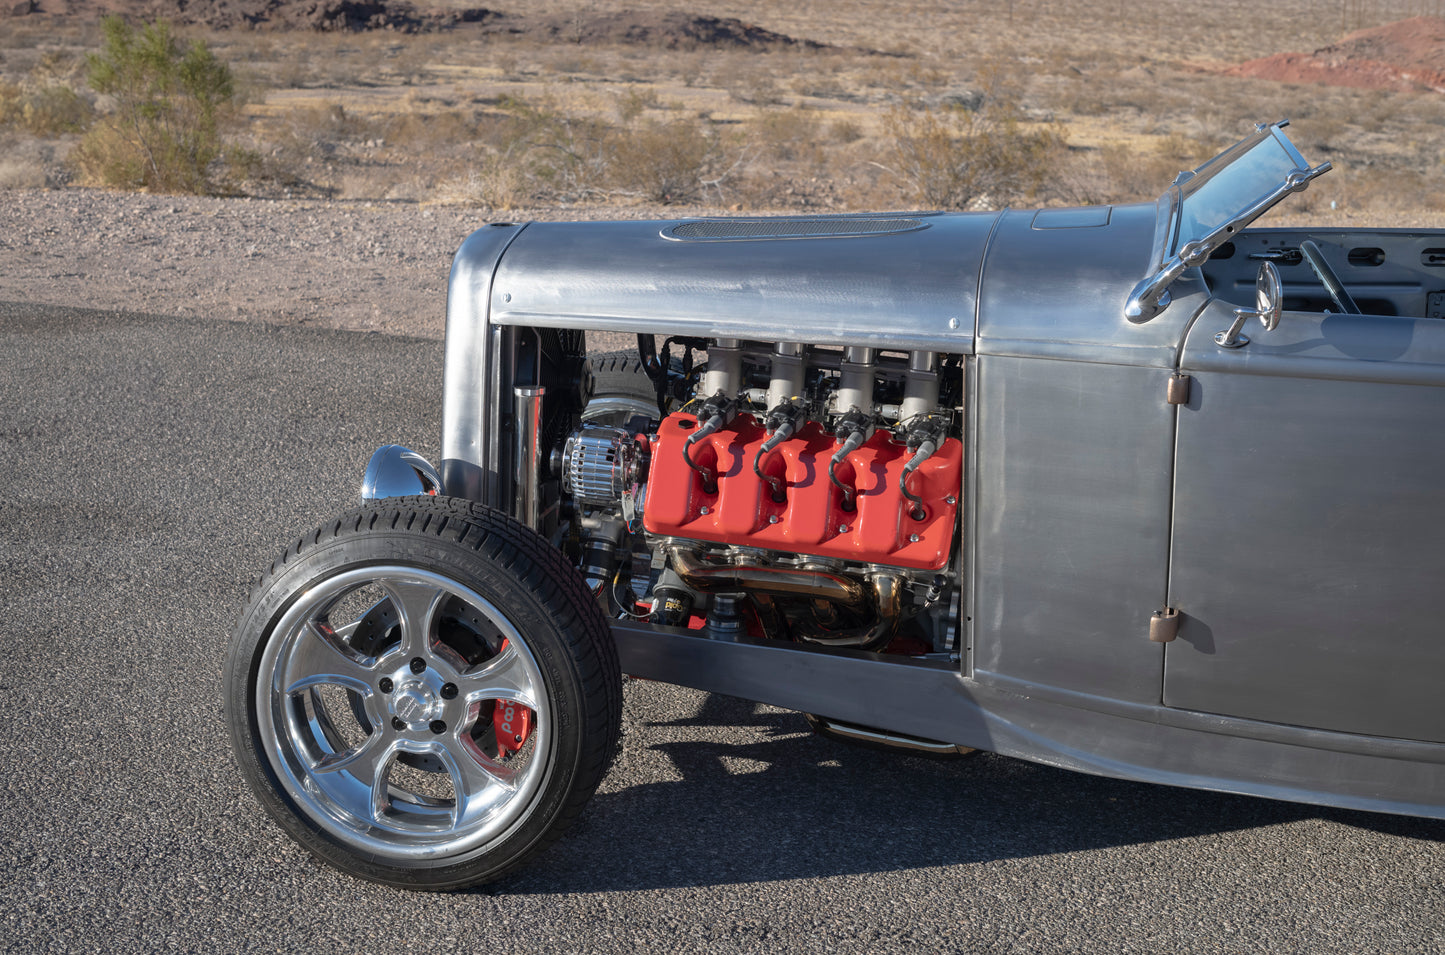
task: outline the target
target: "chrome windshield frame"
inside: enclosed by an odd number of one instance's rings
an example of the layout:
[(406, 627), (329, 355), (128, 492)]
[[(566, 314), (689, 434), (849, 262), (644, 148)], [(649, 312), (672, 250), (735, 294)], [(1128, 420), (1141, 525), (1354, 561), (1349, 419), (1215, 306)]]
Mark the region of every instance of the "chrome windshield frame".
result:
[[(1284, 120), (1271, 124), (1257, 124), (1255, 133), (1230, 147), (1192, 171), (1181, 173), (1158, 200), (1158, 214), (1150, 274), (1135, 285), (1125, 305), (1125, 316), (1131, 323), (1142, 324), (1163, 311), (1170, 302), (1169, 287), (1186, 269), (1202, 264), (1210, 254), (1288, 195), (1305, 189), (1309, 182), (1333, 168), (1327, 161), (1312, 168), (1282, 130), (1290, 121)], [(1269, 139), (1278, 144), (1293, 167), (1277, 185), (1227, 218), (1204, 236), (1188, 239), (1180, 247), (1185, 202), (1209, 182)]]

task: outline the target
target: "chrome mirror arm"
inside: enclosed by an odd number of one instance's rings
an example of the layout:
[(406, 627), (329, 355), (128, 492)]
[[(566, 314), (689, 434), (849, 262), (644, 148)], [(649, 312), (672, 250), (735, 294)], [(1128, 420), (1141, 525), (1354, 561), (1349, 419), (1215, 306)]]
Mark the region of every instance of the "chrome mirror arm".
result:
[(1215, 334), (1214, 341), (1218, 346), (1233, 349), (1249, 345), (1250, 339), (1242, 333), (1243, 326), (1252, 318), (1258, 318), (1266, 331), (1273, 331), (1279, 324), (1283, 304), (1282, 282), (1277, 268), (1272, 261), (1261, 262), (1256, 281), (1256, 308), (1234, 308), (1234, 320), (1228, 329)]
[(1227, 348), (1239, 348), (1249, 344), (1250, 339), (1241, 333), (1244, 325), (1251, 318), (1256, 317), (1259, 313), (1247, 308), (1235, 308), (1234, 313), (1234, 321), (1227, 330), (1216, 333), (1214, 340), (1219, 346)]

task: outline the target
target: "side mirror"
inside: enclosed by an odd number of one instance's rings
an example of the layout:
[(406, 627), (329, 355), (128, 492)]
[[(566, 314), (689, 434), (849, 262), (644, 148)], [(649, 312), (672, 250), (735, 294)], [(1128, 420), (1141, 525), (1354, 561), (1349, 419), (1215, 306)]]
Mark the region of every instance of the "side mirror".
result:
[(1213, 338), (1217, 344), (1226, 348), (1239, 348), (1249, 343), (1249, 338), (1241, 333), (1244, 325), (1250, 318), (1258, 318), (1266, 331), (1273, 331), (1278, 325), (1282, 309), (1282, 282), (1277, 268), (1272, 261), (1261, 262), (1256, 281), (1256, 300), (1254, 310), (1238, 308), (1234, 311), (1234, 320), (1229, 328), (1216, 334)]

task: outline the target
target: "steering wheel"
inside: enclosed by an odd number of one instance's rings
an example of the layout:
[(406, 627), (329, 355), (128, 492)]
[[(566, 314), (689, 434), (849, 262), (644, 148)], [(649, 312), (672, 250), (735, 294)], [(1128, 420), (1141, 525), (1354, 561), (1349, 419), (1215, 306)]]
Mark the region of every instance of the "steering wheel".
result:
[(1337, 309), (1342, 313), (1358, 315), (1362, 312), (1324, 257), (1316, 241), (1307, 239), (1300, 243), (1300, 250), (1304, 259), (1325, 288)]

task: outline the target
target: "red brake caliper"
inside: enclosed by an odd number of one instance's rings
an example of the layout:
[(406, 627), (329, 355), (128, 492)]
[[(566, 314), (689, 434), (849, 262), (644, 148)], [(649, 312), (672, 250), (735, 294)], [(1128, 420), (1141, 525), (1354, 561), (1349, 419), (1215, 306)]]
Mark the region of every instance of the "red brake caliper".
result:
[[(534, 715), (532, 711), (527, 707), (515, 702), (498, 700), (494, 702), (493, 723), (497, 745), (497, 756), (503, 757), (516, 753), (524, 746), (532, 731)], [(506, 642), (504, 638), (501, 650), (506, 650)]]

